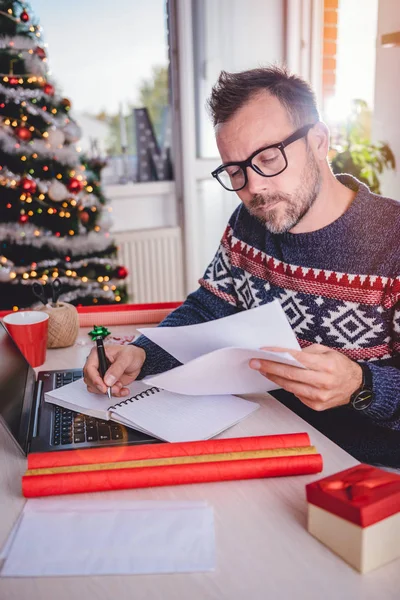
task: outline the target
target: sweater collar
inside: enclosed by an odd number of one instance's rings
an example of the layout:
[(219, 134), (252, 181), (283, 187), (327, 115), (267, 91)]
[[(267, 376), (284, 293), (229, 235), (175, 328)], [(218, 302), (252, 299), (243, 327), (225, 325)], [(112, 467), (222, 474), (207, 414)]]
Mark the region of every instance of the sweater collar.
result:
[(371, 194), (369, 188), (364, 184), (351, 175), (347, 174), (336, 175), (338, 181), (356, 193), (353, 201), (347, 210), (337, 219), (328, 225), (315, 231), (302, 233), (293, 233), (287, 232), (280, 234), (273, 234), (279, 243), (287, 245), (300, 247), (315, 242), (321, 242), (327, 237), (338, 236), (343, 234), (348, 226), (363, 207), (365, 201)]

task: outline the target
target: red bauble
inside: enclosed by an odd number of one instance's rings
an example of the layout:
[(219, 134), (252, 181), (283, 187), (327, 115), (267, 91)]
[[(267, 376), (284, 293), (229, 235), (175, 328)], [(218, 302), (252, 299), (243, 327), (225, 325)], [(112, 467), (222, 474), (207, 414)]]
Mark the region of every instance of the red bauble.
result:
[(30, 141), (32, 137), (32, 134), (29, 130), (29, 129), (25, 127), (20, 126), (15, 129), (15, 132), (19, 139), (20, 139), (24, 141)]
[(43, 60), (45, 57), (46, 59), (46, 53), (44, 49), (42, 47), (38, 46), (39, 47), (36, 47), (34, 52), (39, 58)]
[(19, 79), (16, 77), (13, 76), (9, 78), (9, 83), (12, 85), (17, 85), (19, 83)]
[(73, 193), (77, 193), (81, 191), (83, 187), (83, 185), (81, 181), (76, 178), (71, 178), (67, 186), (69, 191)]
[(28, 13), (24, 10), (21, 14), (20, 17), (21, 21), (25, 22), (29, 21), (29, 17), (30, 18)]
[(26, 192), (30, 194), (32, 194), (36, 192), (37, 186), (36, 182), (33, 180), (25, 177), (21, 179), (19, 184), (22, 189)]
[(19, 221), (22, 223), (23, 223), (27, 222), (29, 217), (27, 216), (29, 215), (24, 214), (19, 217)]
[(87, 224), (89, 220), (89, 215), (86, 211), (82, 211), (79, 216), (81, 221), (83, 224)]
[(46, 83), (43, 87), (43, 91), (48, 95), (53, 96), (55, 91), (55, 90), (54, 86), (49, 83)]
[(126, 278), (128, 274), (128, 270), (125, 267), (121, 266), (117, 268), (117, 277), (120, 279), (124, 279)]

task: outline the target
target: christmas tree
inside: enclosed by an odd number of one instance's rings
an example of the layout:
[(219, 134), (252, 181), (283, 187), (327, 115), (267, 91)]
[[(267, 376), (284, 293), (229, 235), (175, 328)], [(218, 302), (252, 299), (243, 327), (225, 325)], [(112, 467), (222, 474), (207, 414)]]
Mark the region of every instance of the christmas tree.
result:
[(49, 80), (46, 51), (40, 27), (27, 2), (15, 0), (0, 0), (0, 309), (26, 308), (38, 302), (32, 292), (32, 284), (38, 280), (43, 283), (58, 277), (62, 283), (61, 300), (77, 305), (107, 304), (126, 301), (125, 287), (121, 282), (127, 275), (127, 270), (116, 261), (117, 249), (109, 234), (110, 216), (100, 182), (101, 163), (83, 158), (75, 146), (80, 136), (79, 127), (70, 115), (71, 102), (57, 94), (55, 85)]

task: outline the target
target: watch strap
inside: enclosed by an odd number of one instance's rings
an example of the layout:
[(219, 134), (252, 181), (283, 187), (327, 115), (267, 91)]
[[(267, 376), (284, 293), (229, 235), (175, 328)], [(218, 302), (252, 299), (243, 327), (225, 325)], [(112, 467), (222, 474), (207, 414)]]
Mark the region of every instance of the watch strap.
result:
[(360, 387), (357, 391), (353, 393), (350, 399), (350, 403), (351, 407), (355, 410), (360, 411), (364, 410), (370, 406), (373, 401), (374, 396), (373, 391), (373, 382), (372, 373), (369, 367), (366, 363), (358, 363), (362, 370), (362, 383)]

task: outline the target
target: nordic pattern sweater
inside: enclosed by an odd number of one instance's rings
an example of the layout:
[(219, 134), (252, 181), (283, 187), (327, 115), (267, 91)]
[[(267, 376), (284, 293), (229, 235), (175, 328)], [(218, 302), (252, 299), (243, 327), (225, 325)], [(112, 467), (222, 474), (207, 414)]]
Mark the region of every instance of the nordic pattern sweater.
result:
[[(337, 179), (357, 193), (349, 209), (333, 223), (314, 232), (298, 234), (271, 234), (241, 204), (233, 213), (216, 254), (200, 282), (200, 288), (189, 296), (183, 304), (163, 321), (159, 326), (177, 326), (193, 324), (224, 317), (278, 299), (302, 347), (318, 342), (340, 352), (354, 361), (367, 361), (373, 375), (374, 400), (368, 410), (357, 412), (347, 406), (320, 412), (308, 408), (292, 395), (281, 390), (272, 394), (311, 424), (360, 460), (371, 463), (400, 467), (400, 203), (371, 193), (367, 187), (349, 175), (341, 175)], [(146, 350), (146, 360), (140, 376), (164, 371), (180, 364), (156, 345), (142, 336), (134, 343)]]

